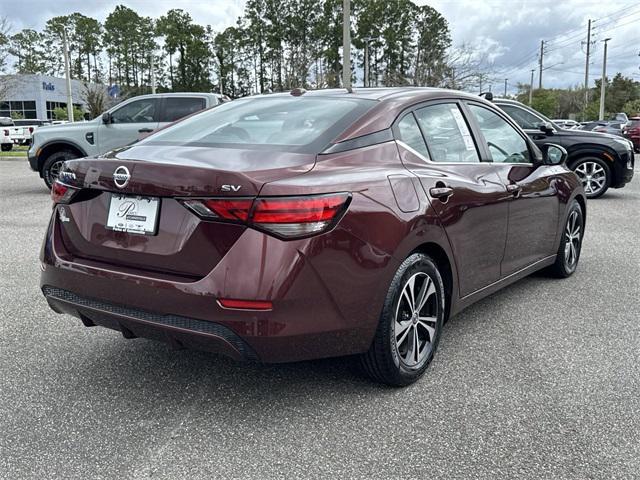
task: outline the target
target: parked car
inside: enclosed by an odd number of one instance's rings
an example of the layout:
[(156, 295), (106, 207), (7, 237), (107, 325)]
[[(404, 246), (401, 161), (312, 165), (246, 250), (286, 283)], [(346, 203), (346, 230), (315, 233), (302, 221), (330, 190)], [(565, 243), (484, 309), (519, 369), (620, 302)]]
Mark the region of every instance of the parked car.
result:
[(580, 124), (574, 120), (566, 119), (556, 119), (552, 120), (552, 122), (557, 125), (561, 128), (566, 129), (573, 129), (577, 128), (581, 125)]
[(8, 151), (12, 150), (13, 146), (13, 141), (11, 135), (11, 129), (14, 125), (13, 120), (8, 117), (0, 117), (0, 145), (1, 151)]
[(421, 376), (434, 356), (445, 320), (476, 301), (545, 266), (562, 278), (573, 274), (579, 261), (587, 202), (578, 177), (562, 165), (567, 151), (550, 143), (539, 149), (507, 115), (486, 100), (457, 91), (411, 88), (287, 92), (243, 99), (197, 114), (103, 158), (67, 161), (52, 189), (54, 209), (41, 254), (41, 289), (53, 310), (77, 316), (87, 326), (99, 325), (118, 330), (127, 338), (148, 337), (167, 341), (177, 347), (199, 347), (242, 359), (278, 362), (357, 354), (371, 377), (392, 385), (407, 385)]
[(39, 173), (49, 188), (57, 176), (64, 161), (76, 158), (98, 155), (134, 142), (153, 131), (190, 114), (220, 104), (223, 99), (220, 95), (203, 93), (175, 93), (169, 94), (145, 95), (131, 98), (117, 105), (94, 120), (40, 128), (35, 134), (28, 155), (31, 168)]
[(46, 125), (51, 125), (50, 121), (33, 119), (18, 119), (14, 121), (14, 126), (11, 130), (11, 134), (14, 144), (21, 145), (30, 145), (33, 134), (37, 128)]
[(634, 172), (634, 157), (631, 143), (626, 139), (608, 134), (591, 132), (583, 130), (566, 130), (559, 127), (542, 114), (516, 101), (499, 98), (494, 100), (495, 104), (505, 111), (519, 126), (523, 128), (538, 146), (543, 145), (548, 142), (553, 142), (564, 147), (568, 151), (567, 166), (578, 174), (583, 183), (588, 198), (596, 198), (601, 196), (610, 188), (622, 188), (632, 179)]
[(590, 131), (600, 133), (605, 133), (618, 136), (623, 137), (623, 128), (626, 122), (610, 121), (596, 126)]
[(640, 153), (640, 117), (632, 117), (624, 128), (623, 132), (625, 137), (633, 143), (634, 149), (637, 153)]

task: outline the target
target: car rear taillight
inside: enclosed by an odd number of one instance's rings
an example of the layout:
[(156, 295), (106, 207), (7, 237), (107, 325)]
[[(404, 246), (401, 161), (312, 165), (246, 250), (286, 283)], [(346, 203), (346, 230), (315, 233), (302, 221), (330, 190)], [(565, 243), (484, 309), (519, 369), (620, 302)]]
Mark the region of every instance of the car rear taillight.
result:
[(29, 133), (32, 134), (34, 130), (34, 127), (29, 127)]
[(53, 184), (51, 190), (51, 197), (54, 204), (64, 203), (68, 203), (71, 199), (78, 191), (78, 190), (62, 183), (56, 180)]
[(3, 131), (4, 136), (8, 136), (10, 135), (9, 130), (6, 129), (4, 130)]
[(254, 226), (271, 232), (278, 236), (289, 238), (311, 235), (325, 231), (333, 222), (336, 217), (343, 212), (349, 197), (347, 194), (337, 194), (333, 195), (290, 198), (260, 198), (256, 199), (251, 219)]
[(221, 220), (247, 222), (253, 199), (246, 199), (208, 199), (186, 200), (182, 203), (202, 218), (209, 219), (219, 219)]
[(340, 219), (348, 206), (351, 196), (347, 193), (337, 193), (333, 194), (289, 197), (259, 197), (255, 199), (242, 198), (234, 199), (193, 199), (181, 200), (184, 205), (205, 220), (228, 221), (245, 224), (255, 229), (262, 230), (284, 239), (301, 238), (325, 232), (334, 226)]

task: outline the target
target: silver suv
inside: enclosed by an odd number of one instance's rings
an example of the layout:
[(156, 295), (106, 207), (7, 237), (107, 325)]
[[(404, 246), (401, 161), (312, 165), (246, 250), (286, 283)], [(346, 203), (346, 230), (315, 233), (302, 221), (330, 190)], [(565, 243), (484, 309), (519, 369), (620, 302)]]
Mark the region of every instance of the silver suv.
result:
[(219, 104), (229, 99), (218, 94), (198, 93), (168, 93), (162, 94), (137, 96), (120, 103), (97, 118), (91, 121), (41, 127), (34, 133), (28, 155), (31, 168), (39, 173), (49, 188), (57, 176), (64, 161), (76, 158), (98, 155), (132, 143), (146, 136), (155, 130), (188, 115)]

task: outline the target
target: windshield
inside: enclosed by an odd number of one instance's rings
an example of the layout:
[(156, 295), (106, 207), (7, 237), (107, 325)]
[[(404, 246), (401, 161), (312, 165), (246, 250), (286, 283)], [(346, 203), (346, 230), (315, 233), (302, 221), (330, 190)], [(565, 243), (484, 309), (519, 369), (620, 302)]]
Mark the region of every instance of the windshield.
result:
[(182, 121), (143, 140), (140, 144), (162, 144), (196, 146), (216, 146), (230, 148), (272, 147), (277, 150), (306, 151), (316, 147), (322, 148), (328, 144), (351, 123), (374, 105), (375, 101), (363, 99), (328, 97), (312, 97), (274, 96), (243, 99), (226, 103)]

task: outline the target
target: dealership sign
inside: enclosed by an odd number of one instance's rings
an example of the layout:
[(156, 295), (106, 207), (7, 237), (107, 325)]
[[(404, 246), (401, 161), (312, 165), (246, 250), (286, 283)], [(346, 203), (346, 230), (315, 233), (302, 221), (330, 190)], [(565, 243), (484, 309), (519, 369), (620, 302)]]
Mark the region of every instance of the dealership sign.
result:
[(42, 89), (48, 91), (54, 91), (55, 89), (55, 87), (53, 83), (47, 82), (42, 82)]

